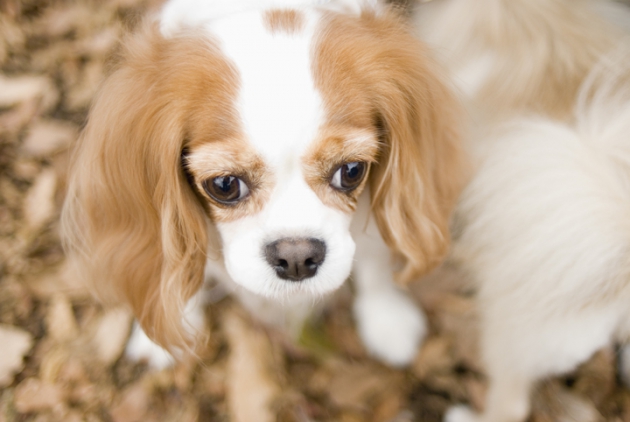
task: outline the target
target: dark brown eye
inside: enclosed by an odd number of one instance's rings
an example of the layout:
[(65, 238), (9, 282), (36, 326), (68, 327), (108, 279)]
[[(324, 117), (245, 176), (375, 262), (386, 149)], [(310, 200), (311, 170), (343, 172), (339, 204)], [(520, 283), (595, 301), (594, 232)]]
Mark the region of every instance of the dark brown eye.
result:
[(345, 163), (336, 170), (331, 180), (331, 186), (339, 190), (347, 192), (354, 190), (360, 185), (366, 173), (367, 164), (363, 162), (351, 162), (349, 163)]
[(249, 187), (240, 178), (229, 175), (217, 177), (203, 181), (202, 185), (206, 193), (213, 199), (221, 204), (232, 205), (245, 198), (249, 193)]

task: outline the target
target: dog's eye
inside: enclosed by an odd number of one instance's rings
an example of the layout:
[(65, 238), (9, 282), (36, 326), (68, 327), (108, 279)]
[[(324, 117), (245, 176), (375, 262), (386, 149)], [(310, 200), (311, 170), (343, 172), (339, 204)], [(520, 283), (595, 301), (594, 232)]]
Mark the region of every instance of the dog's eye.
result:
[(345, 163), (336, 170), (331, 180), (331, 186), (339, 190), (347, 192), (357, 188), (361, 183), (366, 173), (367, 164), (363, 162), (352, 162), (348, 163)]
[(242, 179), (230, 175), (217, 177), (203, 181), (202, 185), (206, 193), (213, 199), (221, 204), (232, 205), (245, 198), (249, 193), (249, 189), (246, 183)]

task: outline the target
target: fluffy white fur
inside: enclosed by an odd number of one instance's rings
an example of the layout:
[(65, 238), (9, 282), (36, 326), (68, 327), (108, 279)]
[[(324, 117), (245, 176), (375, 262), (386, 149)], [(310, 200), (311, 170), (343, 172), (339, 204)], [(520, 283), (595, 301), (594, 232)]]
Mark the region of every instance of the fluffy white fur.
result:
[(490, 386), (482, 414), (462, 405), (451, 409), (444, 418), (449, 422), (518, 422), (526, 420), (530, 412), (530, 393), (537, 380), (572, 370), (605, 345), (627, 338), (629, 325), (630, 275), (630, 159), (630, 74), (628, 45), (611, 52), (623, 33), (604, 19), (614, 15), (617, 21), (629, 23), (627, 10), (611, 2), (547, 0), (443, 0), (418, 8), (417, 13), (423, 35), (441, 52), (472, 115), (469, 143), (478, 160), (476, 174), (460, 200), (455, 217), (458, 229), (452, 259), (473, 275), (478, 285), (477, 302), (481, 320), (481, 354)]
[[(146, 358), (153, 367), (165, 367), (173, 360), (155, 341), (175, 352), (203, 328), (203, 276), (224, 282), (262, 320), (297, 332), (314, 303), (340, 286), (353, 271), (358, 293), (355, 311), (359, 332), (371, 354), (392, 365), (409, 364), (426, 332), (425, 317), (417, 305), (394, 284), (393, 256), (400, 257), (407, 277), (427, 271), (441, 260), (448, 244), (448, 219), (460, 179), (454, 102), (431, 63), (398, 17), (387, 8), (361, 1), (226, 1), (170, 0), (157, 18), (160, 32), (134, 42), (122, 64), (96, 101), (73, 163), (63, 222), (68, 251), (99, 290), (114, 290), (114, 298), (130, 302), (141, 324), (135, 326), (126, 353), (134, 359)], [(327, 41), (322, 21), (351, 15), (356, 39), (344, 40), (361, 59), (346, 67), (364, 66), (375, 75), (356, 95), (357, 110), (334, 111), (345, 105), (327, 85), (335, 74), (316, 80), (340, 60), (333, 58), (344, 35)], [(314, 275), (299, 282), (282, 279), (266, 259), (265, 247), (276, 240), (314, 237), (326, 245), (326, 256)], [(242, 206), (223, 206), (204, 193), (203, 182), (232, 174), (252, 181), (247, 190), (253, 193)], [(354, 193), (335, 192), (333, 170), (344, 163), (364, 161), (373, 168)], [(232, 112), (215, 121), (208, 115), (214, 92), (197, 99), (195, 90), (207, 89), (206, 78)], [(197, 42), (194, 52), (161, 69), (169, 55), (176, 55), (188, 38)], [(369, 57), (381, 43), (386, 47), (383, 62)], [(224, 138), (212, 141), (206, 127), (217, 127)], [(198, 70), (194, 60), (183, 70), (181, 66), (191, 55), (204, 62)], [(137, 94), (128, 93), (147, 79), (150, 86)], [(321, 62), (314, 63), (315, 47), (323, 50)], [(145, 58), (138, 44), (153, 49)], [(180, 80), (193, 80), (199, 86), (184, 86)], [(323, 150), (328, 144), (337, 149), (334, 155)], [(352, 84), (341, 84), (341, 90), (353, 90)], [(236, 90), (234, 105), (226, 99)], [(405, 195), (395, 194), (405, 188), (413, 190)], [(388, 37), (397, 42), (389, 49)], [(205, 54), (216, 59), (208, 63)]]
[[(534, 383), (544, 377), (569, 371), (624, 333), (628, 324), (630, 228), (627, 217), (630, 207), (630, 197), (625, 175), (619, 173), (630, 169), (619, 169), (607, 154), (607, 141), (619, 142), (630, 150), (626, 132), (613, 133), (611, 140), (604, 131), (591, 132), (542, 119), (514, 123), (502, 134), (463, 197), (458, 212), (466, 227), (455, 246), (454, 258), (474, 274), (479, 283), (477, 302), (481, 317), (481, 350), (490, 386), (482, 421), (523, 421), (529, 413), (529, 393)], [(610, 109), (605, 124), (625, 126), (627, 132), (629, 107), (621, 110)], [(446, 417), (448, 421), (478, 420), (460, 416), (455, 412)]]
[(201, 25), (227, 17), (254, 10), (281, 8), (310, 8), (315, 7), (325, 10), (331, 10), (340, 12), (355, 13), (360, 12), (362, 7), (380, 7), (380, 2), (376, 0), (237, 0), (215, 0), (211, 1), (201, 0), (171, 0), (164, 5), (159, 17), (161, 31), (166, 35), (171, 35), (183, 26), (192, 26)]

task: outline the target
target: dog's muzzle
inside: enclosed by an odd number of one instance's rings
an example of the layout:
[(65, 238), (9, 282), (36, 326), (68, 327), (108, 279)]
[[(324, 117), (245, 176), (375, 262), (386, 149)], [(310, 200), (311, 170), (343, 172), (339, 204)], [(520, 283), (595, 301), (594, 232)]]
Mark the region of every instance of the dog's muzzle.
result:
[(265, 257), (267, 261), (274, 270), (279, 278), (297, 282), (312, 277), (316, 274), (319, 267), (324, 261), (326, 254), (326, 245), (323, 241), (312, 238), (282, 238), (266, 245), (264, 251)]

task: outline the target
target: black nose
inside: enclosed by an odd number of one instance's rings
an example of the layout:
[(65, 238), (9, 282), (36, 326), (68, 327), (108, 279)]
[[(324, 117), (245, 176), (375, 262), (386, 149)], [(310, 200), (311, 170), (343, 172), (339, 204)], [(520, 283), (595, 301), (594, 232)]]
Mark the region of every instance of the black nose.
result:
[(326, 246), (324, 242), (320, 240), (312, 238), (284, 238), (265, 245), (265, 256), (267, 261), (276, 272), (279, 278), (294, 281), (300, 281), (315, 275), (319, 266), (323, 263), (326, 253)]

